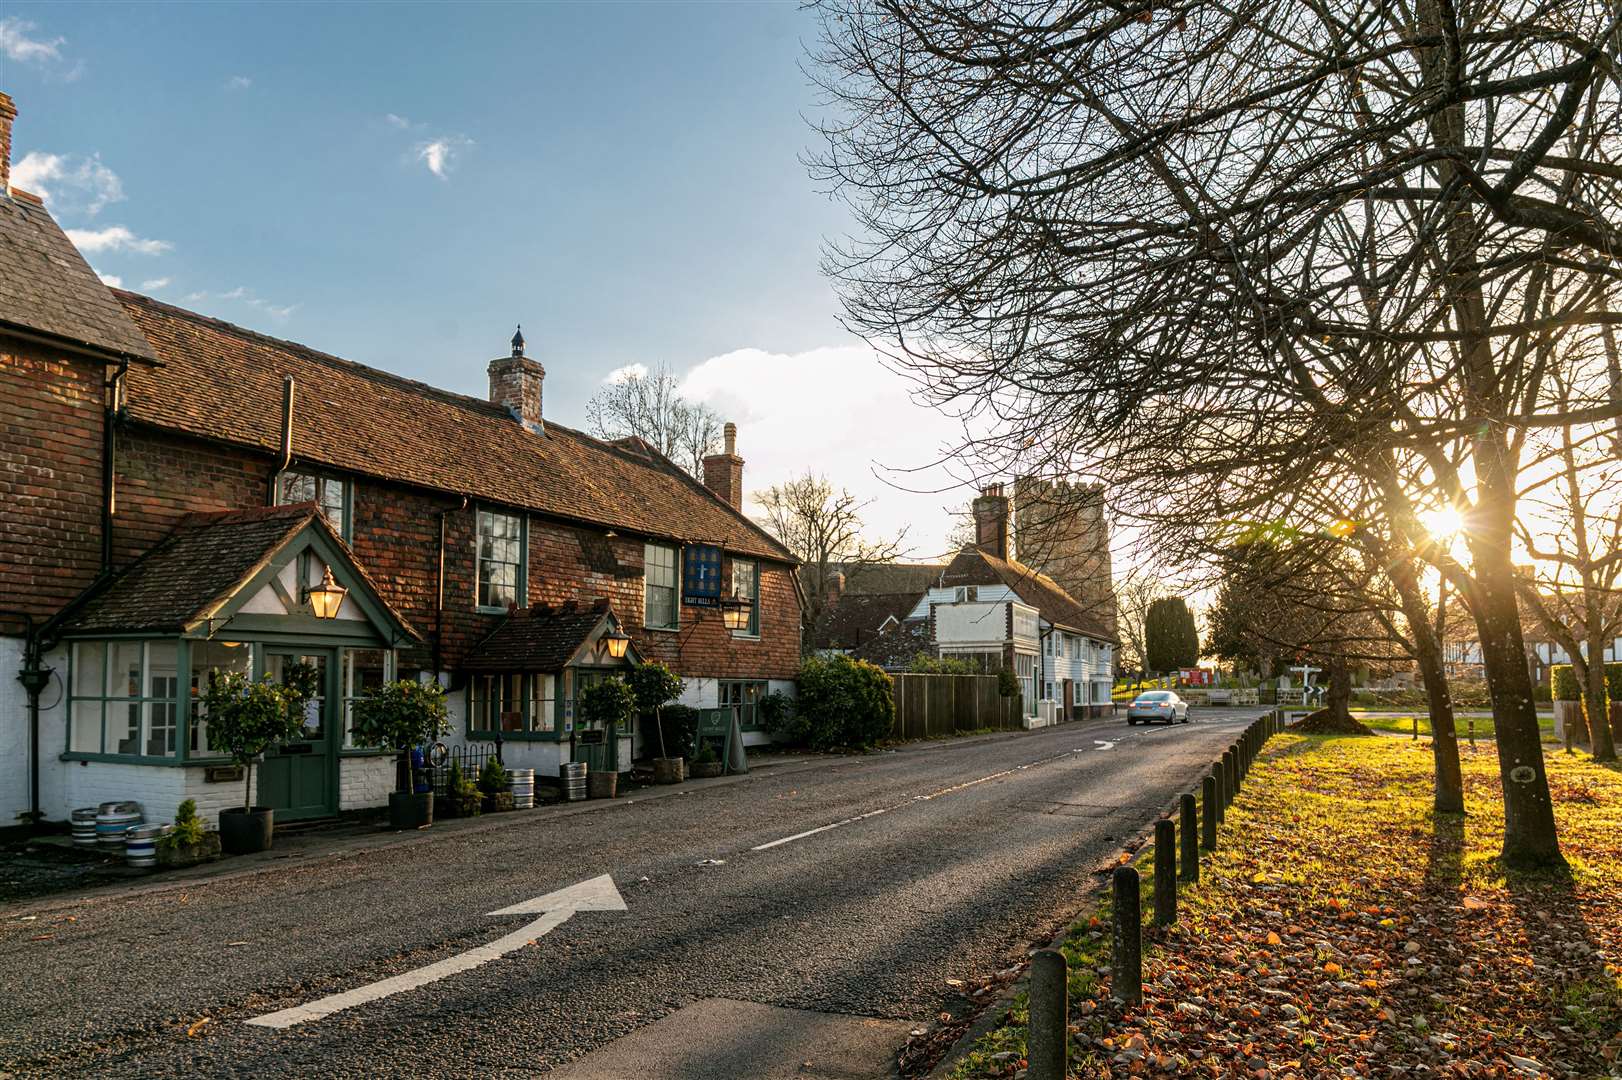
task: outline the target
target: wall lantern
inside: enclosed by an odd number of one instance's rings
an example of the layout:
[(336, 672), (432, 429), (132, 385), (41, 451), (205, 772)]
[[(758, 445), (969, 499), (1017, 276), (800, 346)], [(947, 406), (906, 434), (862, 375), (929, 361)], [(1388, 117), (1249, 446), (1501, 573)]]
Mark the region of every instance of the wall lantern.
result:
[(609, 656), (615, 659), (623, 659), (626, 655), (631, 640), (630, 636), (616, 628), (601, 636), (601, 639), (606, 646)]
[(323, 580), (320, 585), (308, 589), (307, 597), (316, 617), (323, 619), (332, 619), (336, 617), (347, 592), (346, 588), (336, 584), (330, 566), (325, 568)]
[(722, 612), (724, 623), (727, 629), (733, 631), (745, 630), (749, 627), (752, 605), (749, 600), (733, 597), (721, 601)]

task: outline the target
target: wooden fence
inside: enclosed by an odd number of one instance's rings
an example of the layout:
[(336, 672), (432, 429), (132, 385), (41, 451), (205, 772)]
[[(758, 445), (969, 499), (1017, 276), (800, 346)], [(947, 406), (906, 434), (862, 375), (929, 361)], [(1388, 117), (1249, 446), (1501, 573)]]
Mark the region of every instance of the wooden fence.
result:
[(993, 675), (897, 674), (893, 677), (896, 715), (892, 738), (913, 739), (981, 729), (1017, 730), (1023, 727), (1020, 696), (1004, 697), (998, 693), (998, 678)]

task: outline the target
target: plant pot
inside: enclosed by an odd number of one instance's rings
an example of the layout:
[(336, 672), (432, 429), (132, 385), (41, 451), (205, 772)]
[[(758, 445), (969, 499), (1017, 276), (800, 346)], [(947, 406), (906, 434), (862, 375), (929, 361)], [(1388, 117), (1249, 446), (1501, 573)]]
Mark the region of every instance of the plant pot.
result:
[(679, 757), (653, 759), (654, 780), (657, 784), (677, 784), (682, 782), (686, 779), (685, 759)]
[(430, 791), (421, 793), (394, 792), (390, 794), (389, 807), (391, 829), (399, 830), (413, 830), (431, 826), (433, 819), (434, 794)]
[(159, 844), (157, 848), (157, 865), (162, 868), (180, 868), (216, 860), (221, 856), (222, 847), (219, 833), (207, 832), (197, 844)]
[(273, 827), (273, 809), (266, 807), (222, 809), (219, 815), (219, 834), (221, 847), (226, 854), (237, 855), (251, 854), (268, 850), (272, 847)]
[(438, 804), (439, 808), (444, 810), (447, 817), (464, 818), (478, 816), (482, 810), (482, 797), (476, 792), (471, 793), (451, 794), (443, 802)]
[(589, 772), (587, 777), (589, 796), (594, 799), (601, 798), (611, 799), (615, 797), (617, 787), (618, 773), (613, 771)]
[(723, 763), (717, 759), (716, 761), (693, 762), (689, 767), (690, 775), (696, 779), (713, 778), (721, 776), (723, 771)]
[(493, 793), (486, 793), (483, 797), (483, 812), (487, 813), (511, 811), (514, 807), (511, 791), (504, 790)]

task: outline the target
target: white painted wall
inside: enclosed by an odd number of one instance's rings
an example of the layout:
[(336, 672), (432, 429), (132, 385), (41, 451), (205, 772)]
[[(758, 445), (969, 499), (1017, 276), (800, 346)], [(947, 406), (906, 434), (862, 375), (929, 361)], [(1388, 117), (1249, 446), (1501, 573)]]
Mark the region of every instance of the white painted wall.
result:
[(934, 612), (935, 620), (935, 643), (942, 646), (998, 646), (1008, 640), (1008, 617), (1006, 601), (978, 601), (961, 603), (937, 602)]
[[(15, 817), (30, 810), (29, 772), (30, 750), (30, 732), (27, 695), (15, 677), (22, 667), (25, 642), (22, 638), (0, 637), (0, 827), (23, 823)], [(55, 684), (46, 688), (44, 700), (48, 701)]]
[[(958, 587), (935, 587), (928, 590), (907, 617), (911, 619), (928, 619), (931, 604), (957, 604)], [(1000, 585), (974, 585), (976, 602), (989, 603), (1004, 603), (1010, 600), (1018, 600), (1017, 595), (1008, 587)]]

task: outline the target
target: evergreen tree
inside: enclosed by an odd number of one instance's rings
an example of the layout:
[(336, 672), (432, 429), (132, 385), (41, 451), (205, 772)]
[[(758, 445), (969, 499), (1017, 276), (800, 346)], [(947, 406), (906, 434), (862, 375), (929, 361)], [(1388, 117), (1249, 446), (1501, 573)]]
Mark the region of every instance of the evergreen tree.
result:
[(1156, 600), (1149, 607), (1145, 628), (1146, 646), (1146, 667), (1151, 671), (1162, 673), (1197, 665), (1200, 649), (1198, 636), (1193, 616), (1185, 601), (1179, 597), (1164, 597)]

